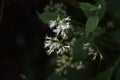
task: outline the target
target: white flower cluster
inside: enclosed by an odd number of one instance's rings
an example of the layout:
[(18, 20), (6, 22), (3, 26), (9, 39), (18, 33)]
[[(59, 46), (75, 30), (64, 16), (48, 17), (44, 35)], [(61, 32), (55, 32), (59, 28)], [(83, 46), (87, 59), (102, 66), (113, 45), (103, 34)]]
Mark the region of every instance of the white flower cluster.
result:
[(63, 54), (65, 52), (69, 51), (70, 47), (69, 45), (65, 46), (67, 45), (64, 45), (61, 43), (59, 41), (56, 36), (55, 38), (54, 36), (54, 38), (46, 36), (45, 38), (44, 47), (44, 48), (48, 48), (48, 50), (46, 51), (48, 55), (49, 55), (54, 52), (56, 52), (58, 54)]
[[(95, 60), (98, 54), (97, 50), (96, 52), (95, 49), (92, 48), (90, 43), (86, 43), (84, 44), (83, 45), (83, 50), (88, 50), (89, 52), (88, 53), (89, 55), (93, 55), (93, 58), (91, 59)], [(103, 57), (99, 52), (100, 58), (101, 60)]]
[(49, 5), (45, 6), (44, 11), (48, 12), (53, 11), (57, 13), (59, 13), (65, 16), (66, 16), (66, 11), (67, 7), (62, 3), (59, 3), (53, 4), (52, 0)]
[(67, 39), (67, 35), (66, 34), (68, 30), (69, 30), (71, 26), (70, 21), (71, 20), (70, 17), (68, 17), (66, 18), (61, 19), (59, 17), (58, 20), (52, 21), (51, 20), (49, 25), (52, 30), (53, 28), (53, 32), (55, 32), (57, 37), (59, 36), (64, 39)]
[(68, 38), (67, 34), (66, 34), (68, 29), (71, 27), (70, 22), (70, 18), (68, 17), (66, 18), (61, 19), (63, 20), (59, 19), (58, 19), (54, 21), (50, 21), (49, 26), (53, 31), (55, 33), (56, 33), (55, 37), (54, 38), (50, 37), (49, 38), (46, 34), (44, 45), (44, 48), (48, 48), (47, 52), (49, 55), (54, 52), (56, 52), (58, 54), (62, 54), (69, 51), (70, 50), (70, 46), (67, 42), (66, 45), (61, 42), (62, 41), (58, 39), (59, 37), (63, 39), (61, 40), (66, 40)]
[(63, 56), (58, 56), (57, 59), (56, 63), (57, 61), (57, 68), (55, 69), (55, 73), (59, 75), (61, 75), (63, 72), (63, 74), (67, 74), (67, 72), (66, 68), (70, 66), (71, 64), (72, 57), (69, 57), (65, 55), (61, 55)]
[(57, 68), (55, 69), (55, 73), (59, 75), (61, 75), (63, 72), (64, 75), (68, 73), (67, 72), (66, 68), (69, 68), (67, 67), (72, 68), (79, 70), (85, 68), (85, 67), (82, 61), (77, 62), (73, 63), (72, 62), (72, 57), (71, 56), (63, 55), (58, 57), (57, 58)]

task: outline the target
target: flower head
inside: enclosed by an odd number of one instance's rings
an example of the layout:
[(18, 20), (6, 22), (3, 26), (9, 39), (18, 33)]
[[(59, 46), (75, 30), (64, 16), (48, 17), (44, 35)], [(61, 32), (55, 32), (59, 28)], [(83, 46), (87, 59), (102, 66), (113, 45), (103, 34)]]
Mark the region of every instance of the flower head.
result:
[(58, 54), (62, 54), (70, 50), (70, 46), (68, 45), (64, 45), (58, 41), (60, 40), (57, 39), (57, 37), (52, 38), (47, 36), (45, 37), (44, 48), (48, 48), (46, 52), (47, 52), (48, 56), (49, 55), (54, 52), (56, 52)]
[(50, 21), (49, 26), (51, 28), (55, 27), (57, 24), (56, 20), (54, 21)]
[(70, 17), (66, 17), (68, 18), (59, 19), (56, 21), (57, 20), (53, 21), (50, 21), (49, 26), (52, 30), (53, 28), (53, 32), (55, 32), (57, 37), (59, 36), (63, 38), (63, 39), (67, 39), (68, 38), (67, 35), (67, 30), (69, 30), (71, 28), (70, 19), (71, 21)]

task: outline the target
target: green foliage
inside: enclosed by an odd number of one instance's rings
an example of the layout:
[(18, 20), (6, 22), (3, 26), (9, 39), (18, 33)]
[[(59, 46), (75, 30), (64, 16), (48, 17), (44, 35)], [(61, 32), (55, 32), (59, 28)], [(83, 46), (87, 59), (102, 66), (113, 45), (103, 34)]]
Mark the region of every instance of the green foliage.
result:
[[(105, 0), (96, 0), (96, 5), (98, 8), (97, 12), (93, 12), (95, 13), (93, 14), (97, 13), (98, 16), (100, 20), (103, 18), (106, 12), (106, 4)], [(99, 9), (99, 7), (100, 7), (100, 8)]]
[(89, 37), (89, 41), (86, 37), (87, 36), (81, 36), (80, 38), (76, 39), (76, 40), (73, 47), (73, 56), (72, 54), (73, 58), (73, 62), (82, 60), (83, 61), (87, 59), (88, 55), (88, 50), (84, 50), (83, 47), (84, 44), (87, 43), (93, 43), (94, 41), (94, 37), (92, 36)]
[(85, 30), (86, 32), (87, 37), (91, 31), (92, 32), (97, 28), (99, 21), (99, 19), (97, 15), (93, 16), (92, 16), (89, 18), (88, 19), (86, 23)]
[(80, 8), (86, 13), (93, 11), (94, 11), (98, 8), (97, 7), (89, 3), (85, 2), (81, 2), (80, 4)]
[(83, 50), (83, 44), (87, 42), (86, 38), (87, 37), (83, 36), (79, 38), (75, 41), (73, 48), (73, 54), (74, 52), (73, 57), (73, 62), (81, 60), (85, 60), (87, 57), (87, 52), (89, 51)]
[(41, 14), (38, 12), (36, 12), (40, 20), (41, 20), (45, 23), (49, 23), (50, 20), (56, 20), (56, 19), (58, 16), (58, 14), (54, 12), (44, 12)]
[(96, 0), (96, 4), (92, 5), (93, 4), (82, 2), (84, 3), (80, 3), (80, 7), (83, 11), (84, 12), (86, 17), (88, 18), (95, 15), (96, 13), (101, 20), (104, 16), (106, 9), (106, 4), (104, 0)]
[(98, 26), (92, 33), (93, 36), (97, 37), (103, 34), (104, 32), (105, 34), (105, 30), (101, 28)]

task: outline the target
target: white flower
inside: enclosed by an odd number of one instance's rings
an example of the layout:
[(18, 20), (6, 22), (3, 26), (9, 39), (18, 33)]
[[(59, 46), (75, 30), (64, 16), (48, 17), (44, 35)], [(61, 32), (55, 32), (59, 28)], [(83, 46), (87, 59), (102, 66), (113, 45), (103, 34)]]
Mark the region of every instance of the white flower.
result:
[(65, 18), (66, 21), (70, 21), (71, 20), (70, 17)]
[(44, 45), (44, 48), (48, 48), (48, 50), (46, 51), (48, 55), (49, 55), (54, 52), (56, 52), (58, 54), (62, 54), (70, 50), (70, 46), (68, 45), (64, 45), (58, 41), (60, 40), (57, 39), (57, 37), (52, 38), (47, 36), (46, 34)]
[(90, 43), (85, 43), (84, 42), (83, 47), (84, 50), (89, 48)]
[[(92, 46), (90, 43), (86, 43), (84, 44), (83, 45), (83, 50), (88, 50), (88, 55), (92, 55), (93, 56), (92, 60), (95, 60), (99, 54), (101, 60), (102, 58), (103, 60), (103, 57), (101, 53), (100, 54), (98, 50), (96, 51)], [(95, 47), (96, 47), (96, 46), (95, 45)]]
[(54, 21), (50, 21), (49, 26), (51, 28), (55, 27), (57, 24), (56, 20)]
[(62, 47), (58, 49), (59, 50), (55, 52), (58, 54), (62, 54), (66, 52), (70, 49), (70, 46), (62, 46)]
[(58, 36), (61, 31), (61, 29), (59, 28), (55, 29), (53, 29), (53, 32), (55, 32), (57, 36)]
[(60, 44), (55, 41), (59, 40), (55, 37), (55, 38), (48, 37), (46, 34), (44, 45), (44, 48), (49, 48), (47, 51), (47, 52), (49, 55), (53, 52), (54, 52), (55, 49), (59, 48)]
[(95, 60), (98, 54), (96, 52), (94, 53), (93, 54), (93, 60)]
[(50, 20), (49, 27), (54, 30), (52, 31), (56, 33), (56, 37), (60, 36), (61, 38), (65, 39), (69, 38), (67, 36), (67, 32), (66, 34), (67, 30), (69, 30), (71, 28), (70, 21), (71, 20), (70, 17), (66, 17), (68, 18), (59, 19), (56, 21), (57, 20), (51, 21)]
[(65, 30), (69, 29), (71, 25), (69, 24), (71, 23), (68, 23), (64, 24), (60, 26), (61, 28), (61, 30)]
[(67, 39), (68, 38), (64, 30), (62, 30), (60, 35), (61, 35), (63, 39)]
[(89, 55), (94, 54), (94, 48), (93, 50), (90, 46), (88, 49), (89, 49), (89, 54), (88, 52)]

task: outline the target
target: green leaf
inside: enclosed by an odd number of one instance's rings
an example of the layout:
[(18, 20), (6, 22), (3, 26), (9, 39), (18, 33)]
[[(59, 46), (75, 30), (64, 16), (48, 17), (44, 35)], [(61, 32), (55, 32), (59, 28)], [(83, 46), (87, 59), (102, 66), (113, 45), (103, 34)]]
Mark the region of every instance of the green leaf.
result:
[(93, 5), (89, 3), (85, 2), (81, 2), (80, 4), (80, 8), (86, 13), (86, 12), (95, 11), (97, 8)]
[(85, 35), (82, 36), (75, 41), (73, 48), (73, 55), (72, 53), (73, 58), (73, 62), (83, 60), (81, 61), (85, 61), (87, 59), (88, 55), (88, 50), (84, 50), (83, 48), (83, 44), (87, 43), (90, 42), (88, 43), (93, 43), (94, 41), (94, 37), (92, 36), (89, 37), (89, 41), (87, 40)]
[(104, 32), (105, 34), (105, 30), (99, 27), (97, 27), (92, 33), (93, 36), (97, 37), (103, 34)]
[(56, 20), (58, 16), (58, 14), (54, 12), (44, 12), (41, 14), (38, 12), (36, 12), (40, 20), (41, 20), (45, 23), (49, 23), (50, 20)]
[(73, 63), (74, 61), (85, 60), (87, 56), (87, 54), (86, 50), (83, 50), (83, 44), (87, 42), (86, 39), (87, 38), (83, 36), (83, 37), (78, 38), (75, 42), (73, 48)]
[(85, 29), (86, 33), (87, 37), (91, 31), (92, 32), (96, 29), (99, 22), (99, 19), (97, 15), (93, 16), (92, 16), (89, 18), (88, 19), (86, 23)]

